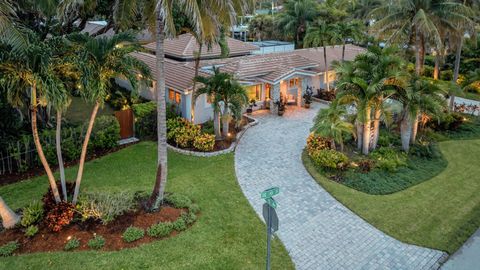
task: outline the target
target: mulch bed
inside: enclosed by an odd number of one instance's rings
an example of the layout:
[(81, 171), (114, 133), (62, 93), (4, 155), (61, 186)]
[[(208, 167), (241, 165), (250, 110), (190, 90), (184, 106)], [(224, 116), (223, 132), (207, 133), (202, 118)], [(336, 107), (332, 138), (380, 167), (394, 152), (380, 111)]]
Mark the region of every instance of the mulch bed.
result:
[[(6, 185), (18, 182), (27, 179), (38, 176), (45, 175), (45, 170), (41, 165), (40, 167), (34, 168), (22, 173), (15, 173), (2, 175), (0, 179), (0, 186)], [(109, 149), (105, 150), (98, 150), (93, 152), (89, 151), (87, 154), (86, 161), (90, 161), (101, 157), (118, 151), (133, 144), (136, 144), (137, 142), (133, 143), (122, 145)], [(65, 168), (77, 165), (79, 162), (79, 160), (74, 160), (76, 161), (65, 162)], [(53, 171), (59, 168), (57, 166), (51, 166)]]
[[(93, 238), (94, 233), (105, 238), (105, 246), (100, 250), (109, 251), (120, 250), (126, 248), (130, 248), (159, 239), (148, 236), (146, 232), (144, 237), (131, 243), (127, 243), (122, 239), (122, 235), (129, 226), (133, 226), (145, 229), (159, 222), (175, 221), (186, 210), (165, 206), (160, 211), (151, 213), (140, 210), (136, 212), (129, 212), (119, 217), (107, 225), (103, 225), (97, 221), (91, 220), (85, 222), (68, 225), (59, 232), (52, 232), (43, 224), (39, 224), (39, 231), (33, 238), (25, 237), (23, 228), (17, 228), (4, 231), (0, 233), (0, 246), (12, 241), (18, 241), (20, 248), (15, 251), (15, 254), (55, 251), (59, 251), (63, 250), (65, 245), (70, 237), (75, 237), (80, 241), (80, 245), (76, 250), (91, 250), (87, 244), (89, 240)], [(169, 237), (175, 236), (179, 232), (173, 231)]]

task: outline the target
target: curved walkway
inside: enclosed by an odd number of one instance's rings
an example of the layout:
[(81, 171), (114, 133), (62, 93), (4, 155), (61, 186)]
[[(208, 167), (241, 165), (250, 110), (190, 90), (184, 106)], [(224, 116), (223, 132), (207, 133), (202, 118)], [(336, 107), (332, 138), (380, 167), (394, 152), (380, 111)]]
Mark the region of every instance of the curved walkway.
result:
[(261, 215), (263, 201), (260, 197), (260, 192), (267, 188), (274, 186), (280, 187), (280, 194), (275, 197), (278, 203), (277, 211), (280, 222), (278, 234), (290, 254), (297, 269), (437, 269), (446, 256), (444, 252), (402, 243), (378, 230), (356, 215), (336, 200), (313, 179), (302, 165), (301, 154), (316, 112), (324, 106), (314, 102), (309, 110), (296, 108), (288, 110), (282, 118), (265, 112), (259, 112), (254, 115), (259, 121), (258, 125), (248, 130), (237, 147), (235, 157), (235, 167), (238, 181), (245, 195), (259, 216)]

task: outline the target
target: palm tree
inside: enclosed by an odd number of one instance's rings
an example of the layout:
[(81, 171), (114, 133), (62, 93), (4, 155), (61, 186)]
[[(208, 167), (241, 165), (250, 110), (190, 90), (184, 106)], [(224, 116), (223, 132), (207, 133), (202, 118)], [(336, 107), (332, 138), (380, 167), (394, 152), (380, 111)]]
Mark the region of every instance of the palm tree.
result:
[(3, 78), (2, 82), (7, 92), (8, 99), (12, 106), (17, 107), (23, 107), (26, 105), (22, 95), (28, 96), (30, 100), (29, 105), (31, 113), (31, 121), (34, 143), (41, 162), (44, 168), (48, 178), (52, 192), (57, 203), (61, 201), (53, 173), (43, 151), (38, 132), (37, 120), (38, 106), (47, 106), (47, 101), (52, 100), (56, 97), (64, 95), (65, 87), (57, 72), (59, 69), (59, 59), (54, 53), (54, 47), (47, 42), (41, 42), (32, 36), (32, 41), (26, 48), (8, 52), (2, 51), (1, 59), (5, 60), (0, 65), (0, 69), (3, 74)]
[(335, 25), (330, 25), (320, 21), (316, 23), (318, 24), (309, 28), (306, 35), (304, 40), (305, 46), (310, 47), (308, 46), (317, 47), (323, 47), (324, 60), (325, 70), (325, 76), (327, 91), (330, 91), (329, 80), (329, 74), (328, 70), (329, 70), (327, 58), (326, 46), (331, 45), (336, 45), (334, 44), (342, 41), (338, 33), (337, 29)]
[(464, 6), (460, 3), (444, 0), (437, 1), (431, 0), (398, 0), (394, 1), (386, 1), (379, 7), (373, 10), (370, 15), (378, 19), (371, 28), (379, 37), (388, 36), (389, 42), (395, 42), (406, 43), (410, 45), (414, 45), (416, 53), (416, 73), (420, 76), (423, 72), (424, 61), (426, 50), (426, 44), (433, 44), (433, 47), (442, 48), (442, 42), (438, 27), (442, 26), (445, 27), (454, 28), (454, 23), (465, 20), (466, 19)]
[(286, 34), (293, 36), (295, 41), (295, 48), (303, 48), (303, 40), (308, 28), (309, 24), (315, 20), (318, 14), (318, 5), (317, 1), (313, 0), (288, 0), (283, 4), (283, 9), (276, 19), (277, 24), (277, 28), (284, 30)]
[(463, 89), (464, 91), (468, 91), (470, 89), (479, 89), (476, 91), (480, 90), (480, 68), (475, 69), (477, 70), (470, 71), (466, 77), (467, 78), (463, 84)]
[(341, 22), (337, 24), (337, 29), (338, 33), (341, 38), (342, 42), (342, 62), (344, 61), (345, 57), (345, 49), (347, 41), (351, 39), (354, 40), (359, 41), (362, 37), (364, 35), (362, 31), (362, 25), (360, 24), (356, 21), (351, 21), (349, 22)]
[(10, 0), (0, 0), (0, 40), (12, 46), (16, 50), (26, 47), (28, 42), (23, 30), (20, 26), (18, 20), (17, 22), (17, 17)]
[(259, 41), (261, 41), (266, 38), (272, 38), (273, 33), (274, 29), (274, 21), (272, 16), (271, 15), (267, 15), (261, 14), (262, 15), (257, 15), (253, 17), (248, 26), (249, 26), (249, 32)]
[[(220, 112), (222, 116), (222, 137), (227, 138), (229, 131), (229, 121), (232, 117), (238, 119), (241, 115), (243, 109), (248, 99), (246, 91), (234, 78), (232, 74), (220, 72), (219, 68), (214, 67), (212, 76), (206, 78), (206, 77), (197, 76), (195, 80), (203, 84), (203, 87), (196, 92), (194, 99), (198, 98), (198, 96), (204, 94), (208, 96), (212, 99), (212, 105), (214, 109), (215, 121), (218, 122)], [(218, 124), (213, 127), (216, 127), (215, 131), (216, 137), (220, 133)]]
[(339, 105), (339, 103), (334, 101), (327, 109), (320, 110), (316, 117), (314, 121), (315, 124), (311, 130), (320, 136), (332, 139), (333, 144), (333, 148), (336, 148), (335, 143), (338, 143), (340, 147), (340, 151), (344, 151), (344, 145), (343, 140), (344, 136), (350, 134), (354, 137), (356, 136), (353, 125), (343, 119), (347, 115), (347, 111), (344, 105)]
[(82, 95), (86, 100), (95, 104), (91, 113), (82, 148), (76, 180), (74, 195), (71, 203), (76, 204), (80, 189), (88, 144), (98, 110), (107, 95), (112, 80), (119, 77), (126, 77), (135, 91), (138, 87), (138, 82), (141, 78), (146, 79), (150, 78), (150, 72), (148, 66), (141, 61), (131, 56), (130, 54), (140, 49), (140, 45), (135, 42), (135, 38), (133, 34), (129, 32), (123, 32), (110, 37), (94, 38), (87, 35), (77, 34), (69, 36), (76, 48), (79, 59), (79, 66)]
[(372, 19), (370, 15), (371, 11), (378, 7), (382, 4), (382, 0), (360, 0), (355, 3), (351, 9), (351, 14), (352, 14), (354, 18), (363, 20), (365, 24), (365, 25), (369, 25), (371, 19)]
[(2, 221), (2, 223), (3, 227), (7, 229), (12, 228), (20, 221), (20, 216), (18, 215), (13, 211), (11, 209), (5, 202), (1, 196), (0, 197), (0, 214)]

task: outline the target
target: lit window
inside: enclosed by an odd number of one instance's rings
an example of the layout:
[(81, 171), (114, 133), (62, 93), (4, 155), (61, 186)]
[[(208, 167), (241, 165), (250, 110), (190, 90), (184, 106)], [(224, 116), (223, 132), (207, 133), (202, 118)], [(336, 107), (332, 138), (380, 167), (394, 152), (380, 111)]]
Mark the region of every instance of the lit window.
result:
[(265, 84), (265, 88), (266, 94), (265, 92), (266, 96), (266, 99), (270, 99), (271, 97), (271, 85), (269, 84)]
[(175, 93), (175, 103), (180, 104), (181, 102), (181, 94), (179, 93)]
[(175, 91), (171, 89), (169, 89), (169, 99), (170, 101), (174, 101), (175, 95)]

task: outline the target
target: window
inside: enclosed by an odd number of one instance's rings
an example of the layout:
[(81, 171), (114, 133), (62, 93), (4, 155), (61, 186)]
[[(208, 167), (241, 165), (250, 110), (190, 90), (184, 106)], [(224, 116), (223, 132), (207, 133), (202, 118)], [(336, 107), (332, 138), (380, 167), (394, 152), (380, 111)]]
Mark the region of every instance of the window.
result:
[(299, 82), (299, 79), (297, 78), (292, 78), (294, 79), (290, 79), (289, 82), (289, 87), (292, 88), (295, 86), (298, 86)]
[(254, 86), (250, 86), (246, 87), (247, 94), (248, 98), (249, 101), (253, 99), (254, 100), (260, 100), (261, 98), (261, 85), (252, 85)]
[(175, 91), (171, 89), (169, 89), (169, 99), (170, 101), (174, 101), (175, 93)]
[(169, 92), (168, 98), (171, 103), (173, 103), (180, 104), (181, 102), (181, 95), (182, 94), (178, 93), (172, 89), (169, 89), (169, 90), (168, 94)]
[(175, 103), (180, 104), (181, 102), (181, 94), (179, 93), (175, 93)]
[(265, 96), (266, 94), (265, 98), (267, 99), (270, 99), (271, 97), (271, 91), (272, 85), (271, 85), (267, 83), (266, 85), (265, 83)]

